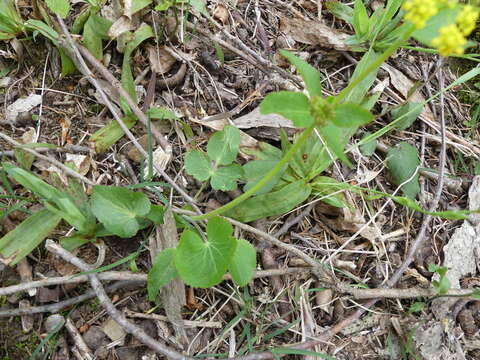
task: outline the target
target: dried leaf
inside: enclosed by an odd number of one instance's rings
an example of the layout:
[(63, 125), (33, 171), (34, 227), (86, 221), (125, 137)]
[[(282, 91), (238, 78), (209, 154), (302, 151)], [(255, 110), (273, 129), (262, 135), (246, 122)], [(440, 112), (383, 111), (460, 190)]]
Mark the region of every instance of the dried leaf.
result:
[(312, 45), (318, 45), (327, 48), (331, 48), (342, 51), (350, 50), (350, 48), (345, 42), (349, 35), (338, 31), (329, 27), (326, 25), (318, 21), (308, 21), (300, 19), (281, 18), (280, 23), (280, 31), (292, 37), (295, 41)]

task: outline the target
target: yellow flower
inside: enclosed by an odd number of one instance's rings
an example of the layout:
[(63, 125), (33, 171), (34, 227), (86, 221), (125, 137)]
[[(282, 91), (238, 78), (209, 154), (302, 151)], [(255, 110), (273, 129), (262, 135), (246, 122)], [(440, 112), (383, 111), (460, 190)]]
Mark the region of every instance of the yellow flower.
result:
[(403, 8), (406, 12), (405, 19), (413, 23), (416, 28), (419, 29), (423, 28), (428, 20), (438, 12), (437, 4), (435, 0), (406, 0), (403, 5)]
[(442, 56), (457, 55), (462, 55), (464, 51), (464, 45), (468, 42), (458, 27), (454, 24), (450, 24), (443, 27), (439, 30), (439, 36), (432, 40), (432, 45), (436, 47)]
[(474, 30), (476, 26), (476, 22), (479, 16), (479, 11), (474, 7), (470, 5), (465, 5), (460, 12), (457, 17), (456, 21), (463, 35), (467, 36)]

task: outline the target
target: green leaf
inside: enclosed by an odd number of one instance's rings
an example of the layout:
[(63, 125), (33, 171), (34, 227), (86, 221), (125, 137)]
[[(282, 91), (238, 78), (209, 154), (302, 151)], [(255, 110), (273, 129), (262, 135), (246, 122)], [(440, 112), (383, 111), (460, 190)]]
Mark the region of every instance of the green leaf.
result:
[(175, 112), (171, 110), (167, 107), (152, 107), (147, 111), (147, 115), (152, 119), (158, 119), (162, 120), (164, 119), (173, 120), (177, 120), (178, 118), (175, 113)]
[(228, 268), (234, 282), (239, 286), (244, 286), (248, 284), (251, 280), (256, 267), (256, 251), (250, 242), (243, 239), (238, 239), (236, 249)]
[[(125, 135), (125, 133), (116, 120), (111, 120), (109, 123), (98, 130), (91, 136), (90, 141), (95, 144), (95, 151), (98, 153), (103, 153), (106, 151), (120, 139)], [(122, 117), (124, 123), (128, 129), (132, 128), (137, 122), (137, 118), (131, 115)]]
[(429, 19), (425, 27), (421, 29), (415, 31), (412, 35), (414, 39), (428, 46), (433, 47), (431, 43), (434, 38), (438, 37), (440, 28), (446, 25), (450, 24), (455, 23), (460, 8), (458, 6), (452, 9), (446, 8), (441, 10), (434, 16)]
[[(370, 141), (369, 141), (360, 146), (360, 150), (363, 155), (366, 156), (371, 156), (375, 152), (377, 144), (377, 140), (375, 139)], [(362, 138), (362, 141), (372, 134), (370, 132), (366, 132)]]
[(448, 268), (446, 267), (440, 267), (434, 264), (429, 264), (428, 269), (431, 272), (436, 272), (439, 276), (439, 281), (435, 280), (431, 282), (436, 291), (439, 295), (443, 295), (447, 294), (451, 286), (451, 284), (449, 280), (446, 275)]
[(409, 308), (408, 312), (411, 313), (421, 312), (425, 307), (427, 305), (423, 302), (414, 302)]
[(135, 14), (136, 13), (146, 7), (152, 3), (152, 0), (136, 0), (132, 2), (131, 15)]
[(347, 157), (344, 151), (345, 146), (348, 141), (348, 137), (346, 137), (341, 128), (338, 127), (333, 124), (330, 124), (319, 129), (320, 132), (328, 148), (343, 162), (352, 169), (352, 165), (350, 161)]
[(225, 273), (235, 251), (236, 241), (232, 236), (233, 230), (232, 226), (226, 220), (216, 217), (209, 220), (207, 227), (207, 231), (208, 241), (204, 242), (199, 235), (191, 230), (185, 230), (182, 234), (175, 257), (175, 265), (180, 276), (186, 284), (195, 287), (206, 288), (218, 284)]
[(164, 215), (165, 209), (163, 206), (151, 204), (150, 212), (146, 215), (146, 219), (147, 218), (157, 225), (165, 223), (164, 222)]
[(237, 187), (237, 180), (241, 178), (244, 174), (243, 169), (240, 165), (236, 164), (230, 164), (230, 165), (218, 168), (212, 176), (210, 181), (211, 185), (214, 190), (229, 191), (235, 190)]
[(62, 18), (66, 18), (70, 9), (70, 7), (69, 0), (45, 0), (45, 1), (47, 5), (50, 9), (53, 12), (57, 14)]
[[(350, 102), (358, 104), (362, 103), (368, 91), (375, 81), (377, 77), (378, 68), (374, 71), (373, 71), (367, 76), (345, 97), (345, 102)], [(369, 67), (371, 63), (377, 59), (380, 55), (372, 50), (368, 50), (363, 56), (361, 60), (358, 63), (352, 76), (350, 80), (351, 81), (355, 80), (359, 76)]]
[(14, 148), (14, 155), (16, 160), (20, 165), (20, 166), (26, 170), (30, 170), (31, 167), (35, 159), (34, 155), (20, 148)]
[(309, 100), (306, 96), (299, 92), (283, 91), (268, 94), (264, 99), (260, 105), (260, 112), (263, 114), (269, 114), (273, 113), (278, 114), (292, 121), (296, 127), (304, 128), (308, 127), (314, 123), (314, 119), (310, 113)]
[(12, 266), (29, 254), (54, 230), (62, 218), (45, 209), (43, 209), (29, 216), (29, 217), (0, 239), (0, 253), (4, 258), (8, 259), (8, 264)]
[(52, 42), (55, 46), (58, 46), (58, 42), (59, 36), (58, 34), (53, 28), (41, 21), (32, 19), (29, 19), (25, 24), (26, 28), (33, 31), (37, 31)]
[(311, 97), (318, 96), (322, 96), (321, 80), (320, 76), (320, 72), (308, 63), (291, 53), (285, 50), (280, 50), (280, 54), (288, 59), (291, 64), (294, 65), (297, 70), (300, 74), (305, 83), (306, 88), (310, 96)]
[(411, 126), (421, 113), (423, 109), (423, 105), (420, 103), (411, 102), (407, 102), (402, 106), (391, 111), (392, 117), (392, 122), (401, 117), (403, 118), (400, 121), (396, 123), (394, 127), (399, 130), (404, 130)]
[(187, 173), (195, 178), (200, 181), (205, 181), (209, 179), (213, 174), (215, 172), (209, 159), (206, 155), (201, 152), (197, 150), (191, 150), (185, 157), (185, 168)]
[(344, 197), (343, 193), (339, 192), (338, 191), (346, 188), (344, 184), (339, 182), (335, 179), (330, 177), (322, 176), (317, 176), (311, 184), (314, 193), (317, 197), (322, 198), (323, 202), (333, 206), (342, 208), (347, 206), (347, 203)]
[(174, 5), (173, 0), (159, 0), (157, 5), (155, 6), (155, 10), (158, 11), (166, 11), (171, 7)]
[(74, 34), (81, 34), (85, 24), (89, 17), (91, 12), (92, 7), (88, 7), (84, 9), (77, 15), (71, 28), (71, 33)]
[[(122, 64), (121, 82), (123, 87), (128, 93), (134, 102), (137, 102), (137, 98), (136, 94), (134, 81), (132, 72), (130, 64), (130, 58), (132, 53), (141, 43), (150, 38), (155, 37), (152, 29), (148, 24), (143, 24), (134, 32), (132, 40), (128, 42), (125, 51)], [(129, 108), (125, 102), (122, 106), (123, 110), (128, 113)]]
[(354, 6), (353, 26), (356, 34), (358, 38), (361, 38), (368, 33), (369, 23), (369, 18), (363, 0), (356, 0)]
[(60, 56), (61, 62), (61, 78), (63, 78), (68, 75), (74, 72), (76, 69), (75, 65), (72, 60), (66, 53), (64, 49), (60, 48), (58, 48)]
[(335, 125), (339, 127), (343, 127), (347, 128), (354, 127), (359, 127), (367, 124), (374, 119), (373, 115), (368, 111), (363, 108), (359, 105), (352, 103), (343, 103), (345, 104), (340, 104), (335, 107), (335, 116), (332, 120)]
[(276, 191), (263, 194), (252, 197), (225, 213), (225, 215), (243, 222), (248, 222), (263, 218), (270, 216), (283, 215), (300, 204), (308, 198), (312, 190), (310, 186), (306, 184), (304, 180), (298, 180), (298, 181), (291, 183)]
[(110, 21), (94, 13), (90, 13), (90, 15), (88, 19), (84, 25), (83, 34), (83, 41), (86, 48), (100, 61), (103, 57), (103, 49), (102, 40), (108, 40), (108, 31), (112, 24)]
[(230, 125), (226, 125), (223, 130), (215, 133), (210, 139), (207, 146), (207, 150), (209, 158), (214, 161), (216, 165), (226, 165), (230, 164), (235, 161), (238, 151), (239, 146), (241, 141), (241, 137), (240, 132), (236, 127)]
[[(251, 188), (257, 184), (264, 176), (268, 172), (276, 166), (278, 160), (254, 160), (249, 162), (243, 166), (244, 176), (247, 181), (246, 185), (244, 187), (244, 192), (248, 191)], [(269, 192), (278, 182), (284, 173), (286, 168), (277, 173), (268, 184), (261, 188), (255, 195), (258, 195)]]
[[(417, 150), (415, 147), (405, 142), (402, 142), (395, 147), (388, 150), (387, 157), (387, 167), (389, 170), (394, 184), (399, 185), (409, 179), (415, 172), (420, 163)], [(402, 186), (402, 192), (409, 198), (414, 199), (418, 193), (420, 189), (418, 178), (419, 178), (418, 172), (411, 180)]]
[(176, 249), (172, 248), (167, 248), (160, 252), (155, 258), (151, 269), (148, 274), (147, 284), (148, 296), (150, 301), (155, 301), (156, 298), (161, 288), (169, 283), (178, 276), (174, 261), (176, 252)]
[(333, 0), (329, 1), (326, 1), (325, 4), (327, 8), (334, 16), (347, 22), (348, 23), (352, 24), (353, 22), (354, 11), (351, 7), (346, 5), (342, 3), (337, 0)]
[(193, 8), (203, 15), (207, 17), (209, 16), (208, 12), (206, 8), (205, 1), (203, 0), (188, 0), (188, 1)]
[(141, 227), (138, 217), (145, 217), (150, 211), (151, 204), (149, 200), (142, 192), (134, 192), (122, 187), (106, 186), (94, 186), (92, 196), (92, 210), (96, 217), (105, 227), (105, 228), (118, 236), (126, 238), (134, 236)]
[(478, 288), (474, 289), (474, 290), (470, 296), (477, 300), (480, 300), (480, 289)]

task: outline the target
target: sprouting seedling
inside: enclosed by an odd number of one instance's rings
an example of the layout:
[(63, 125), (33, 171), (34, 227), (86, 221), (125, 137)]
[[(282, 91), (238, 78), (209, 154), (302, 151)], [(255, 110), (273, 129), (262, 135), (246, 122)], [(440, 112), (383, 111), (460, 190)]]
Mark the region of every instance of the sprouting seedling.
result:
[(227, 125), (223, 130), (214, 134), (210, 139), (207, 146), (207, 155), (198, 150), (188, 152), (185, 158), (185, 165), (187, 173), (200, 181), (209, 181), (214, 190), (230, 191), (237, 189), (237, 180), (243, 176), (243, 170), (241, 166), (233, 163), (237, 156), (240, 143), (240, 133), (238, 129), (233, 126)]
[(439, 276), (439, 280), (434, 280), (433, 279), (432, 284), (438, 295), (443, 295), (447, 294), (451, 286), (451, 284), (449, 280), (446, 275), (448, 268), (446, 267), (441, 267), (434, 264), (429, 264), (428, 269), (428, 271), (437, 273)]

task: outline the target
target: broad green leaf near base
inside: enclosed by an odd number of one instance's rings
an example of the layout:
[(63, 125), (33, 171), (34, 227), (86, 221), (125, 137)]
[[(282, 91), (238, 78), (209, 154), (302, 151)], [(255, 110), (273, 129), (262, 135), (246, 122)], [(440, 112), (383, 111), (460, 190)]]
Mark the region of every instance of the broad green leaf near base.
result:
[(416, 120), (423, 110), (423, 105), (419, 103), (412, 102), (408, 102), (398, 108), (392, 110), (391, 112), (392, 118), (392, 122), (401, 117), (403, 118), (398, 122), (396, 122), (394, 127), (399, 130), (404, 130), (411, 126), (415, 120)]
[[(244, 178), (248, 181), (244, 187), (244, 192), (248, 191), (251, 188), (257, 184), (264, 176), (268, 172), (275, 167), (279, 160), (254, 160), (249, 162), (243, 166), (244, 172)], [(272, 179), (269, 183), (257, 191), (255, 195), (258, 195), (269, 192), (278, 182), (286, 170), (286, 166), (283, 170), (278, 172)]]
[(84, 25), (83, 30), (83, 41), (86, 47), (97, 59), (101, 60), (103, 56), (103, 47), (102, 40), (106, 40), (109, 39), (108, 35), (108, 31), (112, 23), (112, 22), (90, 11), (90, 15)]
[(236, 158), (238, 153), (238, 149), (241, 141), (241, 137), (240, 132), (236, 127), (230, 125), (226, 125), (223, 130), (215, 133), (209, 140), (207, 147), (207, 152), (210, 159), (215, 162), (216, 166), (221, 165), (228, 165), (232, 163)]
[[(125, 135), (125, 133), (116, 120), (111, 120), (108, 124), (104, 126), (93, 134), (90, 139), (95, 145), (95, 151), (98, 153), (102, 153), (106, 151), (114, 144)], [(125, 125), (128, 129), (132, 128), (137, 122), (137, 118), (132, 116), (126, 116), (122, 118)]]
[(126, 238), (134, 236), (142, 226), (142, 222), (136, 217), (144, 217), (149, 214), (151, 205), (149, 200), (142, 192), (134, 192), (125, 188), (112, 186), (94, 186), (92, 196), (92, 211), (100, 222), (104, 225), (106, 229), (118, 236)]
[(319, 129), (319, 131), (325, 142), (328, 148), (344, 163), (352, 169), (352, 164), (344, 152), (345, 146), (348, 141), (348, 137), (345, 136), (343, 129), (338, 127), (333, 124), (330, 124)]
[(256, 251), (250, 242), (243, 239), (238, 239), (236, 248), (235, 252), (229, 265), (228, 269), (235, 283), (239, 286), (244, 286), (248, 284), (251, 280), (256, 267)]
[(0, 254), (7, 259), (9, 265), (14, 265), (32, 251), (54, 230), (62, 218), (45, 209), (43, 209), (31, 215), (14, 229), (0, 239)]
[(363, 108), (359, 105), (352, 103), (343, 103), (345, 104), (340, 104), (335, 107), (335, 116), (332, 120), (336, 126), (345, 128), (358, 127), (365, 125), (372, 121), (374, 118), (372, 114), (368, 111)]
[(201, 152), (197, 150), (191, 150), (185, 157), (185, 168), (187, 173), (195, 178), (200, 181), (206, 181), (211, 177), (214, 172), (212, 165), (209, 159), (206, 155)]
[(288, 59), (291, 64), (295, 66), (296, 69), (300, 74), (305, 84), (305, 86), (310, 96), (310, 97), (317, 96), (322, 96), (322, 92), (320, 72), (312, 66), (305, 61), (296, 56), (290, 52), (284, 50), (280, 50), (280, 54)]
[(225, 215), (242, 222), (248, 222), (271, 216), (282, 215), (293, 209), (307, 199), (311, 193), (312, 190), (310, 186), (306, 184), (304, 180), (298, 180), (298, 181), (291, 183), (276, 191), (263, 194), (250, 198), (232, 209), (226, 212)]
[(207, 233), (208, 241), (204, 242), (197, 233), (191, 230), (186, 230), (182, 233), (175, 257), (175, 264), (178, 272), (183, 281), (187, 284), (194, 287), (206, 288), (218, 284), (225, 273), (235, 251), (236, 245), (236, 239), (232, 236), (233, 230), (232, 226), (226, 220), (216, 217), (209, 220), (207, 227)]
[(178, 276), (174, 261), (176, 249), (172, 248), (167, 248), (157, 254), (154, 260), (153, 265), (151, 269), (148, 274), (147, 287), (149, 300), (154, 301), (158, 294), (161, 288), (169, 283)]
[(278, 114), (292, 121), (295, 126), (300, 128), (304, 128), (308, 127), (314, 123), (314, 119), (311, 114), (309, 100), (304, 94), (298, 92), (284, 91), (269, 93), (264, 99), (260, 105), (260, 112), (263, 114), (272, 114), (270, 113)]
[[(403, 183), (407, 180), (412, 177), (420, 163), (417, 149), (413, 146), (406, 142), (402, 142), (395, 147), (388, 150), (387, 157), (387, 167), (390, 172), (393, 183), (399, 185)], [(418, 193), (420, 189), (418, 178), (419, 178), (419, 174), (417, 173), (414, 178), (402, 186), (402, 191), (409, 199), (414, 199)]]

